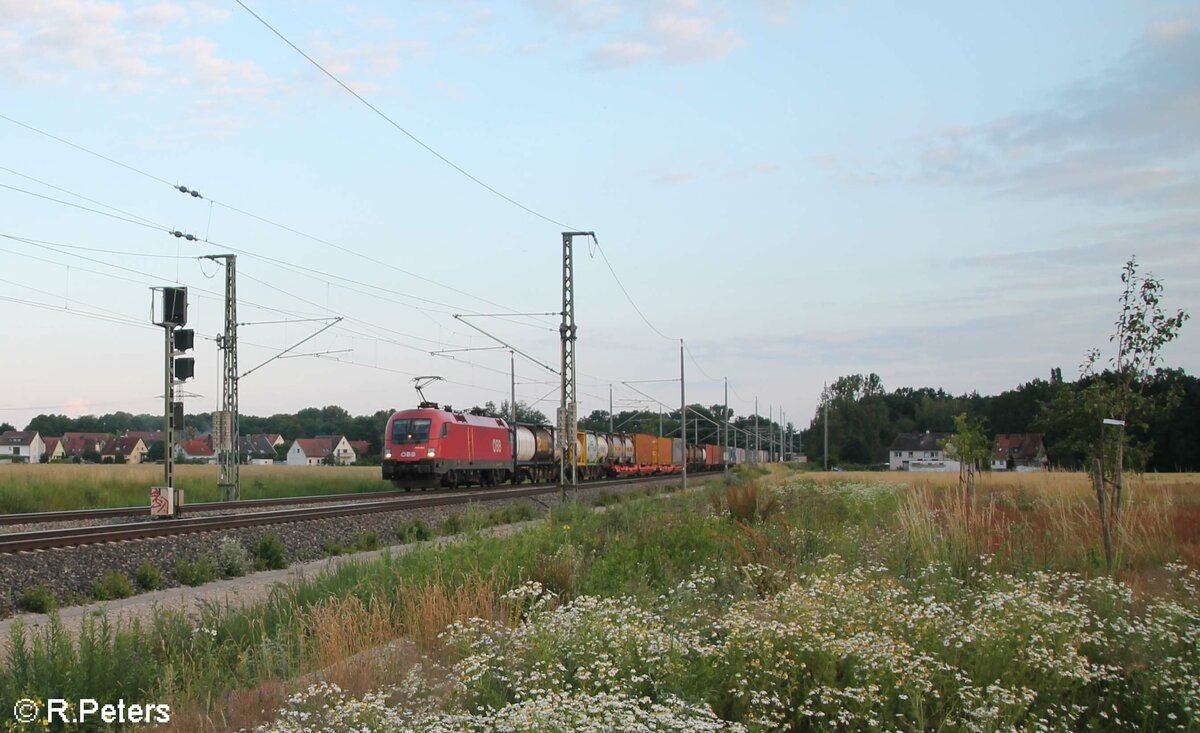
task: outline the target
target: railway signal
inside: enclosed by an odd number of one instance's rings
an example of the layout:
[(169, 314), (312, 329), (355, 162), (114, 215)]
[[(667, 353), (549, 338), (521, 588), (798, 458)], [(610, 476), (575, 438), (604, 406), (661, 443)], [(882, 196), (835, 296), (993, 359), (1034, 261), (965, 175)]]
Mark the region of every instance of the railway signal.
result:
[(165, 349), (164, 362), (164, 486), (152, 488), (151, 511), (157, 515), (175, 515), (182, 501), (175, 494), (173, 483), (173, 467), (176, 430), (182, 427), (183, 415), (183, 403), (175, 401), (175, 386), (193, 377), (195, 372), (194, 358), (180, 356), (194, 348), (194, 330), (181, 328), (187, 323), (187, 287), (161, 287), (152, 289), (152, 294), (160, 296), (156, 304), (152, 295), (152, 322), (163, 328)]

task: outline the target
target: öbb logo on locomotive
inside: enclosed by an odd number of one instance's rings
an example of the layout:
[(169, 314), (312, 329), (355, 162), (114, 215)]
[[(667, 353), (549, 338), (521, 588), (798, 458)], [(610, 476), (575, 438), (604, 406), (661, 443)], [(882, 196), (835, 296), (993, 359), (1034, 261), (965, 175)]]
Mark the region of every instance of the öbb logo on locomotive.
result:
[[(398, 411), (389, 418), (384, 437), (382, 478), (403, 489), (470, 486), (494, 486), (502, 483), (557, 482), (566, 445), (558, 428), (548, 425), (511, 424), (501, 418), (453, 411), (425, 401), (417, 408)], [(635, 433), (580, 431), (573, 438), (577, 477), (583, 480), (629, 476), (663, 475), (681, 472), (686, 464), (687, 471), (720, 470), (727, 465), (766, 461), (765, 452), (710, 444), (685, 444), (682, 439)]]

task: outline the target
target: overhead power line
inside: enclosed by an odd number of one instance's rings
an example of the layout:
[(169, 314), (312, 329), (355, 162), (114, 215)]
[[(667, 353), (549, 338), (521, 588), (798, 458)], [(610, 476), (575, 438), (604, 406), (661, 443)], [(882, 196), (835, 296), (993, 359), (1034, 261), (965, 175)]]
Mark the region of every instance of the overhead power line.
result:
[(300, 48), (269, 23), (240, 0), (235, 0), (238, 4), (270, 31), (343, 89), (397, 130), (431, 154), (467, 178), (503, 200), (547, 222), (568, 230), (579, 230), (579, 228), (570, 226), (543, 214), (501, 192), (464, 169), (407, 130), (393, 119), (355, 91)]
[(596, 249), (600, 254), (606, 266), (627, 300), (647, 326), (662, 338), (674, 341), (675, 338), (667, 336), (650, 322), (632, 298), (612, 266), (594, 233), (591, 235)]
[[(183, 185), (173, 183), (161, 177), (46, 131), (4, 115), (0, 113), (0, 119), (152, 180), (193, 198), (206, 200), (215, 205), (356, 257), (377, 265), (487, 304), (514, 312), (518, 310), (476, 294), (419, 274), (398, 266), (391, 262), (371, 257), (356, 249), (343, 246), (225, 202), (200, 194), (200, 192)], [(42, 181), (37, 182), (76, 197), (139, 219), (136, 215), (128, 213)], [(455, 312), (470, 311), (465, 307), (446, 305)], [(33, 180), (37, 179), (13, 171), (9, 172)], [(59, 202), (82, 208), (68, 202)], [(154, 224), (155, 229), (161, 225)]]

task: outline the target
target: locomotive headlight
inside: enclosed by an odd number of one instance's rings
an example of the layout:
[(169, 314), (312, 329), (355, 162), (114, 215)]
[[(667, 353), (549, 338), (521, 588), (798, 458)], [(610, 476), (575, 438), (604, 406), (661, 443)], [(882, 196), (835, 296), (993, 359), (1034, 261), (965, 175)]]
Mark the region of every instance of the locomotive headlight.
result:
[(427, 451), (427, 457), (430, 458), (434, 458), (436, 453), (435, 454), (435, 449), (431, 448), (430, 447)]
[(384, 455), (385, 460), (386, 459), (390, 459), (392, 458), (392, 454), (391, 450), (387, 450)]

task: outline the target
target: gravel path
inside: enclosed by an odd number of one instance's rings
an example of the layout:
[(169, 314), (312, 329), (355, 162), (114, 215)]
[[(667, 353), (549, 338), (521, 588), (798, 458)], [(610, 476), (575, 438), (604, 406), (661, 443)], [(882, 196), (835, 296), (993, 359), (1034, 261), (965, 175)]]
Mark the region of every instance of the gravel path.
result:
[[(45, 584), (62, 604), (60, 618), (81, 618), (88, 613), (194, 602), (198, 598), (241, 601), (262, 598), (273, 584), (294, 578), (296, 573), (314, 573), (354, 557), (370, 556), (374, 553), (329, 557), (331, 545), (350, 546), (365, 533), (374, 532), (382, 546), (397, 544), (396, 529), (418, 519), (435, 531), (445, 518), (466, 513), (470, 507), (486, 512), (517, 504), (531, 505), (535, 517), (559, 502), (556, 492), (533, 498), (487, 500), (485, 493), (469, 505), (418, 508), (347, 517), (337, 517), (279, 525), (213, 531), (205, 533), (100, 544), (0, 556), (0, 618), (19, 612), (17, 602), (24, 591)], [(266, 533), (273, 532), (284, 542), (289, 567), (285, 570), (258, 572), (242, 577), (217, 581), (193, 588), (180, 586), (174, 576), (177, 560), (189, 561), (203, 554), (215, 555), (219, 544), (229, 536), (239, 541), (253, 560), (255, 546)], [(117, 601), (72, 605), (72, 601), (88, 599), (95, 583), (109, 572), (121, 572), (133, 579), (141, 564), (148, 563), (161, 571), (163, 589)], [(624, 486), (580, 487), (577, 498), (587, 504), (604, 494), (617, 494), (643, 490), (647, 483)], [(46, 623), (45, 614), (24, 613), (18, 616), (28, 627)], [(0, 637), (6, 639), (11, 620), (0, 622)]]

